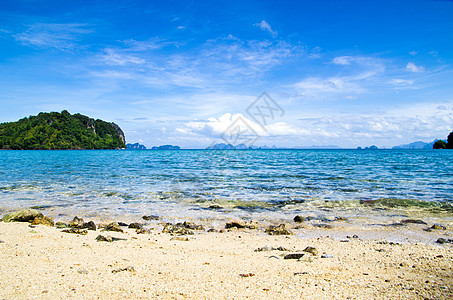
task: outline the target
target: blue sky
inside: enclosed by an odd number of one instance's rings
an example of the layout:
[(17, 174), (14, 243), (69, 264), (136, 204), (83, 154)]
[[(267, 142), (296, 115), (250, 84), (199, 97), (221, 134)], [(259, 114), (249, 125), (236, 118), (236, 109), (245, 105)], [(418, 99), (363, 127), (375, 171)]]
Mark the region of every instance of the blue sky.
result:
[[(375, 145), (386, 147), (420, 140), (425, 141), (446, 137), (453, 127), (453, 1), (114, 1), (54, 1), (16, 0), (0, 2), (0, 122), (12, 121), (44, 111), (60, 111), (64, 109), (117, 123), (125, 131), (127, 142), (140, 142), (146, 146), (174, 144), (187, 148), (202, 148), (225, 139), (225, 134), (238, 119), (252, 129), (243, 135), (258, 135), (255, 144), (286, 146), (335, 145), (350, 147)], [(265, 91), (281, 110), (263, 125), (247, 113), (247, 109)]]

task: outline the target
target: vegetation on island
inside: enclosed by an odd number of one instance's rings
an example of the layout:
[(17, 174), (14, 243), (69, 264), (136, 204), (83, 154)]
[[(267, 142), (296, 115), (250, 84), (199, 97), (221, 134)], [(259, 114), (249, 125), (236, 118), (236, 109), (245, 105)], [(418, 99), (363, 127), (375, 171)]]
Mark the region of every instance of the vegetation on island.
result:
[(96, 120), (80, 114), (71, 115), (68, 111), (65, 110), (60, 113), (56, 112), (44, 113), (40, 113), (36, 116), (32, 116), (21, 119), (17, 122), (3, 123), (0, 124), (0, 149), (23, 150), (55, 150), (59, 149), (63, 150), (70, 149), (112, 149), (125, 148), (125, 139), (124, 134), (118, 125), (100, 120)]
[(452, 132), (448, 135), (447, 140), (447, 141), (442, 140), (438, 140), (434, 143), (433, 148), (434, 149), (453, 149), (453, 132)]

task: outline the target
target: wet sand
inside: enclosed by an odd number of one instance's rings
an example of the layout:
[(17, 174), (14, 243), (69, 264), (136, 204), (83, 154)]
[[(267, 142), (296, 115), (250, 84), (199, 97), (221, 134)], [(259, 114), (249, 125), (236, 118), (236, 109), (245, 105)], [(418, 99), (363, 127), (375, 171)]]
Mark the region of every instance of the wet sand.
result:
[[(58, 228), (41, 225), (31, 228), (28, 223), (0, 223), (0, 299), (54, 299), (58, 298), (89, 299), (157, 298), (166, 299), (378, 299), (451, 299), (453, 295), (453, 275), (451, 271), (453, 260), (453, 244), (436, 245), (435, 240), (440, 237), (452, 237), (449, 228), (441, 232), (423, 232), (420, 225), (410, 224), (405, 229), (390, 227), (363, 230), (338, 227), (331, 229), (292, 224), (288, 226), (295, 235), (283, 236), (272, 236), (265, 233), (264, 228), (252, 229), (233, 229), (220, 232), (194, 231), (194, 235), (176, 237), (167, 233), (162, 233), (162, 225), (157, 222), (148, 224), (151, 233), (137, 234), (135, 230), (124, 228), (124, 232), (89, 231), (86, 235), (64, 233)], [(95, 241), (99, 234), (126, 239), (112, 242)], [(299, 259), (283, 259), (290, 253), (305, 254)], [(316, 247), (316, 255), (303, 251), (307, 247)], [(423, 235), (424, 241), (416, 240)]]

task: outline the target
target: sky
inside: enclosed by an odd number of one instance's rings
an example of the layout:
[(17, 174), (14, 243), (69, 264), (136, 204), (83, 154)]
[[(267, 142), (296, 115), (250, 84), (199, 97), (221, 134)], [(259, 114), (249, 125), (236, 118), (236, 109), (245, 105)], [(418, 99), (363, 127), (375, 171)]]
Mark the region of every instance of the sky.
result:
[(183, 148), (204, 148), (215, 143), (301, 147), (315, 145), (335, 145), (348, 148), (369, 146), (388, 147), (418, 141), (430, 142), (437, 138), (444, 140), (453, 128), (453, 1), (264, 1), (173, 1), (90, 1), (2, 0), (0, 7), (0, 122), (9, 122), (42, 112), (67, 110), (118, 124), (123, 130), (129, 143), (140, 142), (148, 147), (167, 144), (179, 145)]

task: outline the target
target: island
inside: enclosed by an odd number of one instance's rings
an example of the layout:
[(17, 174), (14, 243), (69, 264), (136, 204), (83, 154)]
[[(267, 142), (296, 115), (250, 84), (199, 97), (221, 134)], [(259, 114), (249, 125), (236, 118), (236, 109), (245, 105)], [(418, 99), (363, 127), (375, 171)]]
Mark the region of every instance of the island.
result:
[(126, 150), (145, 150), (147, 149), (146, 146), (142, 145), (138, 143), (134, 143), (134, 144), (129, 143), (127, 144), (126, 145)]
[(178, 150), (182, 149), (178, 146), (170, 145), (163, 145), (159, 146), (154, 146), (150, 149), (153, 150)]
[(78, 114), (71, 115), (66, 109), (61, 112), (52, 112), (48, 113), (42, 112), (37, 115), (23, 118), (15, 122), (0, 123), (0, 149), (5, 150), (37, 150), (100, 149), (125, 149), (125, 136), (120, 127), (116, 124)]

